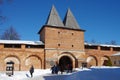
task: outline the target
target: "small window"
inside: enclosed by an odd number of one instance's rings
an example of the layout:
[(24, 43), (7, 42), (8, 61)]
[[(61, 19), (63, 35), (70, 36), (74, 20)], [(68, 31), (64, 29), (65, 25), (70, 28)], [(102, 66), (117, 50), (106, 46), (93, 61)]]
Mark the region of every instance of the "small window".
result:
[(120, 47), (113, 47), (113, 51), (120, 51)]
[(110, 47), (107, 47), (101, 46), (101, 50), (110, 50)]
[(74, 35), (74, 33), (71, 34)]
[(60, 32), (57, 33), (60, 34)]
[(21, 48), (21, 45), (19, 44), (4, 44), (4, 48)]
[(71, 46), (74, 47), (74, 45)]
[(85, 45), (85, 49), (98, 49), (98, 46), (93, 46)]
[(60, 46), (60, 44), (57, 45)]
[(27, 45), (29, 46), (26, 46), (26, 48), (30, 48), (32, 46)]
[(44, 48), (44, 45), (26, 45), (26, 48)]

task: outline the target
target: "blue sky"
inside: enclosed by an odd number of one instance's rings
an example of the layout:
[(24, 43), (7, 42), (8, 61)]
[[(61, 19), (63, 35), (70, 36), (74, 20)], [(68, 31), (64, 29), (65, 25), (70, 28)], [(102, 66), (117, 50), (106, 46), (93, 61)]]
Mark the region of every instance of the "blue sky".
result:
[(13, 0), (13, 3), (11, 4), (6, 3), (0, 6), (0, 10), (3, 12), (0, 14), (7, 16), (7, 20), (4, 24), (0, 25), (0, 30), (1, 30), (0, 34), (2, 34), (2, 32), (12, 25), (14, 27), (21, 37), (22, 40), (28, 40), (37, 41), (39, 40), (39, 36), (37, 33), (41, 27), (45, 24), (46, 21), (50, 10), (53, 4), (55, 6), (62, 20), (63, 20), (65, 15), (68, 8), (70, 8), (72, 12), (80, 26), (80, 28), (86, 30), (85, 35), (85, 40), (89, 42), (92, 40), (94, 40), (101, 43), (110, 42), (111, 40), (115, 40), (119, 45), (120, 43), (120, 36), (119, 38), (120, 32), (120, 0)]

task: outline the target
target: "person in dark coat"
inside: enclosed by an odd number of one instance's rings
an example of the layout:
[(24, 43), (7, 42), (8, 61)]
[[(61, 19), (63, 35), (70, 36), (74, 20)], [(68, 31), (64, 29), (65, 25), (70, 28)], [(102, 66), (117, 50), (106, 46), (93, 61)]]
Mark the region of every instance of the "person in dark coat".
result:
[(71, 64), (68, 64), (67, 67), (67, 73), (72, 72), (72, 70), (73, 68)]
[(70, 64), (69, 67), (70, 72), (72, 72), (73, 68), (72, 64)]
[(33, 77), (34, 69), (33, 64), (30, 68), (29, 72), (30, 72), (31, 77)]
[(70, 64), (67, 64), (66, 69), (67, 67), (67, 73), (69, 73), (70, 68)]
[(60, 65), (60, 71), (62, 75), (64, 71), (64, 69), (63, 65)]
[(52, 73), (53, 74), (55, 74), (55, 65), (51, 67)]
[(52, 68), (51, 66), (52, 74), (58, 74), (59, 68), (58, 66), (54, 65)]
[(58, 74), (59, 68), (59, 66), (57, 64), (55, 67), (55, 74)]

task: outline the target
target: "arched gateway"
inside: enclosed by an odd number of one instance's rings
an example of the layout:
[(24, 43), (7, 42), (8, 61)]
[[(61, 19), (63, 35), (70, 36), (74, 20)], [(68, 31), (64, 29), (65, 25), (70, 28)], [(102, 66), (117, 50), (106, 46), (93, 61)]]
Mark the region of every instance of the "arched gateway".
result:
[(73, 65), (73, 62), (70, 57), (66, 56), (62, 56), (59, 61), (59, 65), (64, 67), (65, 70), (68, 64)]
[(74, 67), (75, 67), (76, 61), (75, 62), (75, 57), (70, 53), (68, 52), (64, 52), (66, 53), (62, 53), (59, 57), (58, 59), (59, 65), (64, 67), (65, 70), (68, 64), (73, 66)]

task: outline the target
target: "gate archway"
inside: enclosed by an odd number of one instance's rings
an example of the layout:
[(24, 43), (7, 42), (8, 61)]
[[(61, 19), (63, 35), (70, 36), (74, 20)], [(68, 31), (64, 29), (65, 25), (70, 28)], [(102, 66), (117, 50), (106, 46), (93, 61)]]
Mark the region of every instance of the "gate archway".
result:
[(64, 65), (66, 67), (69, 63), (74, 69), (76, 66), (77, 62), (75, 57), (72, 53), (68, 52), (64, 52), (59, 55), (58, 60), (59, 65)]
[(68, 69), (67, 68), (68, 63), (69, 65), (73, 65), (73, 62), (70, 57), (66, 56), (62, 56), (59, 61), (59, 65), (63, 67), (64, 69)]

